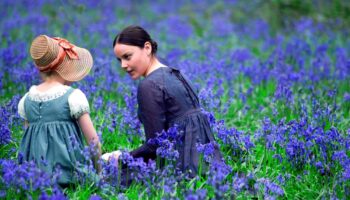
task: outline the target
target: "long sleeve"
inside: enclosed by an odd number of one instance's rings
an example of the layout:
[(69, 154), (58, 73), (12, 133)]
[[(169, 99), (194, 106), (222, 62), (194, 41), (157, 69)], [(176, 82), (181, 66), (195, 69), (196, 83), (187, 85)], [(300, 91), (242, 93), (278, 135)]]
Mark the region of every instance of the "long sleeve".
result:
[(148, 140), (157, 136), (157, 134), (166, 129), (166, 119), (165, 112), (166, 110), (163, 95), (164, 94), (160, 86), (150, 80), (145, 80), (139, 84), (138, 93), (139, 116), (140, 120), (143, 124), (146, 137), (146, 141), (143, 145), (136, 149), (131, 152), (131, 155), (136, 158), (139, 157), (143, 157), (146, 162), (149, 159), (156, 159), (156, 151), (157, 147), (153, 145), (148, 144)]

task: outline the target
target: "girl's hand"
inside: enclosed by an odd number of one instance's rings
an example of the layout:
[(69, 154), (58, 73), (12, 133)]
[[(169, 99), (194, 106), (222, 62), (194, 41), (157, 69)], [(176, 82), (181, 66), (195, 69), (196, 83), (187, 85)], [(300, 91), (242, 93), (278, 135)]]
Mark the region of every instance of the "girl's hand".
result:
[(106, 161), (110, 162), (112, 158), (113, 160), (114, 158), (117, 162), (119, 158), (119, 157), (122, 153), (121, 151), (117, 150), (118, 151), (114, 151), (110, 153), (107, 153), (103, 154), (101, 158)]

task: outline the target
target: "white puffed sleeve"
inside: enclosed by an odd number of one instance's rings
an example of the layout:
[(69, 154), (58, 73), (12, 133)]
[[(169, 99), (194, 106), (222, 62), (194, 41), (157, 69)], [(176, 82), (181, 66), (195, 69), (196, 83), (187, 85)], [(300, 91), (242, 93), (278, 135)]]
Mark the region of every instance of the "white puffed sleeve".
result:
[(18, 104), (18, 113), (20, 116), (21, 117), (26, 120), (27, 120), (27, 118), (25, 113), (24, 104), (25, 98), (27, 97), (28, 93), (26, 93), (21, 99)]
[(90, 111), (89, 104), (87, 99), (84, 93), (79, 89), (75, 89), (70, 95), (68, 98), (68, 101), (70, 109), (70, 113), (73, 118), (77, 119), (82, 115), (85, 113), (89, 113)]

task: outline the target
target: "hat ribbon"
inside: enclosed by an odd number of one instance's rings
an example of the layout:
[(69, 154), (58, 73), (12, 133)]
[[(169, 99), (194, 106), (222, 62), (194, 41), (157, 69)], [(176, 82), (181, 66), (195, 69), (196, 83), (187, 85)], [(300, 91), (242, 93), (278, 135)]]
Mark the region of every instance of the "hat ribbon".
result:
[(57, 41), (58, 41), (59, 46), (63, 48), (64, 52), (68, 55), (70, 59), (79, 59), (77, 52), (73, 50), (74, 45), (72, 44), (67, 40), (62, 38), (56, 37), (52, 38)]
[(73, 50), (74, 45), (72, 44), (67, 40), (62, 38), (56, 37), (55, 37), (51, 39), (53, 39), (57, 41), (60, 48), (59, 47), (59, 52), (57, 57), (48, 65), (44, 66), (40, 66), (39, 69), (42, 72), (47, 72), (56, 69), (63, 61), (66, 55), (71, 59), (75, 59), (77, 60), (80, 58), (75, 50)]

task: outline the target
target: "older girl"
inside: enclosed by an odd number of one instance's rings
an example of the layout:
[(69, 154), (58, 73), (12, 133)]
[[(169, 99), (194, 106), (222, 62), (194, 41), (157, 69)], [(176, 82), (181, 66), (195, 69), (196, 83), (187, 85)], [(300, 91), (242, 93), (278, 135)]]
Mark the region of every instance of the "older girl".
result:
[(138, 101), (138, 116), (144, 127), (146, 138), (146, 142), (138, 148), (130, 152), (132, 156), (136, 158), (141, 157), (146, 161), (157, 157), (156, 152), (157, 146), (147, 143), (148, 140), (156, 137), (159, 132), (165, 131), (176, 124), (178, 132), (181, 136), (181, 140), (176, 144), (179, 155), (177, 161), (177, 165), (181, 170), (190, 172), (193, 176), (198, 173), (200, 162), (200, 153), (197, 149), (197, 145), (212, 143), (214, 147), (212, 154), (212, 162), (221, 161), (221, 154), (216, 144), (206, 115), (201, 111), (198, 97), (190, 82), (183, 75), (179, 70), (165, 65), (159, 61), (156, 55), (157, 49), (157, 44), (143, 28), (138, 26), (128, 26), (115, 37), (113, 44), (115, 55), (120, 62), (123, 69), (135, 80), (144, 77), (138, 87), (137, 99)]

